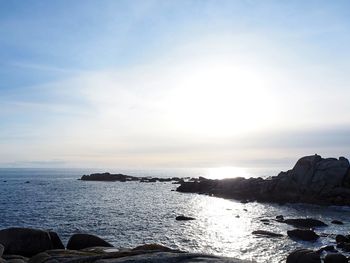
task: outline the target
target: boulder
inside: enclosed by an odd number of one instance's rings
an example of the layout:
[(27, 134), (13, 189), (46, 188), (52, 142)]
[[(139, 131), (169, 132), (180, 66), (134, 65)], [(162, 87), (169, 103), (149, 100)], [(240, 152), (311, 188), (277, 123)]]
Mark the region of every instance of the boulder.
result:
[(256, 230), (258, 231), (253, 231), (252, 234), (254, 235), (268, 237), (283, 237), (283, 235), (282, 234), (274, 233), (269, 231), (261, 230)]
[(182, 221), (195, 220), (195, 218), (181, 215), (179, 217), (178, 215), (175, 219), (178, 221)]
[(51, 249), (58, 249), (64, 247), (57, 234), (53, 232), (49, 232), (41, 230), (36, 229), (22, 228), (10, 228), (6, 229), (0, 230), (0, 242), (4, 247), (4, 254), (12, 254), (24, 256), (32, 256), (43, 251)]
[(324, 259), (324, 263), (347, 263), (348, 261), (348, 259), (343, 255), (339, 253), (335, 254), (327, 254)]
[(298, 219), (287, 219), (283, 220), (284, 223), (295, 226), (296, 227), (306, 228), (321, 227), (327, 226), (328, 225), (319, 220), (310, 218), (302, 218)]
[(319, 253), (316, 252), (312, 250), (306, 249), (298, 249), (289, 254), (287, 258), (286, 263), (321, 263), (321, 259)]
[(114, 246), (97, 236), (89, 234), (84, 234), (78, 233), (80, 234), (75, 234), (72, 236), (70, 238), (67, 245), (67, 249), (74, 250), (79, 250), (92, 247), (112, 247)]
[(293, 229), (295, 230), (291, 230), (287, 231), (287, 235), (290, 237), (294, 239), (299, 239), (305, 241), (315, 241), (320, 237), (315, 232), (311, 230), (299, 229)]

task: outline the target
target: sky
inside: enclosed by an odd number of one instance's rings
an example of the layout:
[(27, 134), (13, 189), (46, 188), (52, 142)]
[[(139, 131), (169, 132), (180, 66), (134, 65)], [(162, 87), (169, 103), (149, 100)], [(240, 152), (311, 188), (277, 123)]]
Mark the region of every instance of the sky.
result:
[(288, 168), (301, 156), (318, 153), (325, 157), (349, 157), (350, 141), (350, 1), (328, 1), (192, 0), (132, 1), (80, 0), (40, 1), (0, 0), (0, 167), (122, 167), (127, 168), (257, 166), (283, 166)]

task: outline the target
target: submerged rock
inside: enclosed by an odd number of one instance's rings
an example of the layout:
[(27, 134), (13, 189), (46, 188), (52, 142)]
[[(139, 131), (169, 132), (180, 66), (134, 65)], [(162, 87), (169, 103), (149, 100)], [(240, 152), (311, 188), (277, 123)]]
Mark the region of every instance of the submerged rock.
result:
[(282, 172), (278, 175), (267, 179), (257, 178), (235, 178), (219, 180), (201, 179), (194, 182), (183, 182), (176, 190), (180, 192), (203, 193), (220, 197), (254, 201), (283, 203), (290, 202), (294, 203), (298, 202), (331, 205), (331, 204), (342, 205), (350, 205), (350, 167), (349, 162), (345, 157), (335, 158), (323, 158), (318, 155), (314, 155), (304, 157), (298, 160), (293, 169), (286, 172)]
[(343, 222), (338, 220), (335, 220), (331, 221), (332, 224), (343, 225)]
[(195, 218), (181, 215), (179, 217), (178, 215), (175, 219), (178, 221), (182, 221), (195, 220)]
[(92, 247), (112, 247), (114, 246), (97, 236), (89, 234), (73, 234), (75, 235), (71, 236), (69, 240), (67, 245), (67, 249), (74, 250), (79, 250)]
[(282, 234), (274, 233), (269, 231), (261, 230), (256, 230), (258, 231), (253, 231), (252, 234), (254, 235), (268, 237), (283, 237), (283, 235)]
[(291, 230), (287, 231), (287, 235), (292, 238), (297, 239), (299, 239), (305, 241), (315, 241), (320, 237), (315, 232), (311, 230), (299, 229), (293, 229), (295, 230)]
[(4, 254), (11, 254), (25, 256), (32, 256), (46, 250), (55, 249), (61, 249), (63, 245), (57, 234), (54, 232), (49, 232), (41, 230), (36, 229), (24, 228), (10, 228), (6, 229), (0, 230), (0, 242), (4, 247)]

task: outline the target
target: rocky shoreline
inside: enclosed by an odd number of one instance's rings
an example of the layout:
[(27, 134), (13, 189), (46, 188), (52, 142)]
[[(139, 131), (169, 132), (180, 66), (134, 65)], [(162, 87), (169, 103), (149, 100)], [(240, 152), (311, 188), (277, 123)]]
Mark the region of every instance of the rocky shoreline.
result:
[(286, 172), (282, 172), (276, 176), (265, 179), (261, 178), (235, 178), (219, 180), (215, 180), (200, 178), (196, 181), (190, 182), (182, 182), (177, 189), (177, 192), (205, 194), (214, 196), (240, 200), (244, 202), (256, 201), (261, 202), (286, 203), (306, 203), (324, 205), (350, 205), (350, 167), (349, 162), (345, 157), (335, 158), (323, 158), (318, 155), (304, 157), (298, 160), (293, 169)]
[(158, 263), (162, 262), (177, 263), (205, 262), (220, 263), (247, 263), (251, 262), (237, 259), (197, 253), (190, 253), (173, 249), (157, 244), (147, 244), (131, 248), (116, 248), (106, 241), (96, 236), (88, 234), (75, 234), (70, 237), (66, 247), (63, 244), (57, 233), (43, 230), (26, 228), (7, 228), (0, 231), (0, 263), (86, 263), (125, 263), (129, 262), (140, 263)]

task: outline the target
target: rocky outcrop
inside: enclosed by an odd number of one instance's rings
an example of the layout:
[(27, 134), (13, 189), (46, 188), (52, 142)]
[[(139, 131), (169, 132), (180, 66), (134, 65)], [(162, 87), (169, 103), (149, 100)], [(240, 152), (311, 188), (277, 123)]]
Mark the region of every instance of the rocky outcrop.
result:
[(184, 182), (184, 178), (173, 177), (169, 178), (148, 177), (137, 177), (128, 175), (120, 174), (112, 174), (107, 172), (105, 173), (96, 173), (88, 175), (84, 175), (78, 180), (87, 181), (96, 181), (115, 182), (119, 182), (138, 181), (143, 183), (164, 182), (171, 182), (175, 183)]
[(47, 250), (54, 249), (60, 249), (64, 248), (62, 243), (58, 236), (55, 232), (50, 232), (36, 229), (22, 228), (10, 228), (6, 229), (0, 230), (0, 242), (4, 247), (4, 254), (14, 254), (24, 256), (31, 256)]
[(74, 234), (69, 240), (67, 245), (67, 249), (74, 250), (79, 250), (92, 247), (112, 247), (114, 246), (97, 236), (89, 234)]
[(220, 197), (231, 198), (246, 201), (275, 202), (280, 203), (290, 202), (294, 203), (296, 202), (322, 204), (329, 205), (333, 204), (338, 205), (350, 205), (350, 181), (349, 162), (345, 157), (335, 158), (323, 158), (318, 155), (304, 157), (298, 160), (293, 169), (286, 172), (282, 172), (276, 176), (265, 179), (259, 178), (237, 178), (218, 180), (211, 180), (203, 178), (194, 182), (183, 182), (176, 190), (180, 192), (199, 193), (212, 195)]

